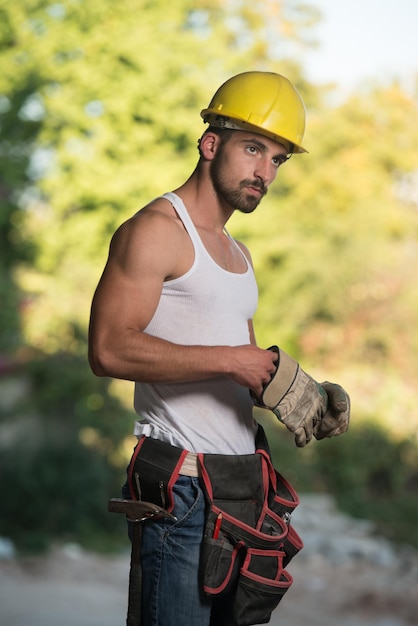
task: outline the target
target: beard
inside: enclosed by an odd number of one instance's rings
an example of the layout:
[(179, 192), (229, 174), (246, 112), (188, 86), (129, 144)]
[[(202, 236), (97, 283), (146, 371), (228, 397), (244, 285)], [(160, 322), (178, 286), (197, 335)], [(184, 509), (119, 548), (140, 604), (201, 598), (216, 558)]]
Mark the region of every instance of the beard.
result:
[[(254, 180), (248, 179), (241, 180), (238, 187), (230, 185), (223, 173), (223, 166), (222, 149), (215, 157), (211, 163), (210, 170), (212, 183), (217, 194), (234, 209), (246, 214), (252, 213), (256, 209), (262, 198), (267, 194), (267, 189), (262, 181), (257, 179)], [(260, 190), (260, 195), (258, 196), (251, 194), (246, 191), (246, 187), (252, 187)]]

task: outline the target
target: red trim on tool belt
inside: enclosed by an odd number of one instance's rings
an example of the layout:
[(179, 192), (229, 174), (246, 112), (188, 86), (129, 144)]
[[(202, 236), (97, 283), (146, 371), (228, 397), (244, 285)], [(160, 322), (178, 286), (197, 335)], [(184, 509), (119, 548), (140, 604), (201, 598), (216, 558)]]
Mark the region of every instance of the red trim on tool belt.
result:
[[(263, 475), (266, 470), (266, 465), (268, 472), (268, 478), (270, 481), (273, 491), (275, 491), (277, 487), (276, 472), (269, 455), (264, 449), (260, 448), (256, 449), (256, 454), (260, 454), (264, 460), (263, 467)], [(268, 490), (268, 485), (267, 488)]]
[[(282, 530), (281, 534), (276, 534), (272, 535), (263, 532), (259, 527), (255, 528), (230, 514), (220, 508), (216, 504), (212, 504), (211, 508), (217, 515), (222, 512), (223, 525), (222, 526), (224, 533), (229, 535), (239, 541), (244, 541), (246, 545), (253, 545), (262, 550), (267, 549), (281, 545), (288, 533), (288, 527), (281, 517), (277, 516), (266, 508), (261, 517), (263, 522), (268, 514), (276, 523), (278, 527)], [(261, 527), (261, 523), (257, 525)]]
[(135, 491), (133, 483), (133, 472), (136, 459), (145, 440), (145, 435), (141, 437), (141, 438), (135, 448), (129, 465), (128, 474), (128, 484), (130, 492), (131, 498), (133, 500), (138, 500), (138, 497)]
[(198, 458), (201, 470), (201, 477), (205, 485), (206, 491), (207, 491), (207, 495), (211, 503), (213, 500), (213, 493), (211, 481), (208, 473), (204, 463), (204, 454), (199, 452), (198, 457)]
[(203, 590), (209, 595), (216, 595), (222, 593), (228, 586), (231, 582), (231, 576), (236, 566), (237, 558), (240, 552), (245, 546), (244, 542), (238, 542), (232, 549), (231, 557), (229, 567), (224, 578), (221, 583), (217, 586), (213, 587), (213, 586), (203, 584)]
[(172, 473), (169, 481), (167, 485), (167, 492), (169, 501), (169, 505), (167, 508), (168, 513), (173, 511), (174, 507), (173, 486), (179, 477), (180, 471), (186, 456), (187, 456), (188, 452), (187, 450), (183, 450), (183, 451)]

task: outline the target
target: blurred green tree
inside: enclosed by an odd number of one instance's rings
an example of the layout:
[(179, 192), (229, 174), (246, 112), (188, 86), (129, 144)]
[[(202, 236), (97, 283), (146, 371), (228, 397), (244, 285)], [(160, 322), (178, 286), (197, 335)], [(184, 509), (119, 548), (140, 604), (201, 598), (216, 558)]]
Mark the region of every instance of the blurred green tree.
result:
[[(161, 2), (92, 0), (88, 3), (73, 1), (24, 0), (0, 6), (0, 163), (2, 178), (0, 193), (0, 233), (2, 238), (0, 311), (1, 349), (16, 361), (17, 371), (7, 371), (1, 383), (5, 401), (0, 402), (1, 487), (10, 493), (0, 528), (24, 546), (42, 545), (48, 534), (62, 537), (80, 535), (83, 515), (104, 527), (105, 495), (115, 495), (115, 474), (120, 483), (132, 429), (133, 412), (124, 385), (94, 378), (87, 368), (86, 334), (90, 301), (105, 260), (110, 236), (119, 223), (156, 195), (167, 190), (190, 172), (197, 158), (196, 142), (204, 127), (199, 112), (220, 82), (233, 73), (255, 67), (291, 72), (299, 82), (301, 71), (297, 63), (282, 61), (287, 45), (303, 46), (303, 32), (315, 19), (316, 13), (290, 0), (282, 5), (266, 0), (255, 6), (247, 0), (226, 5), (221, 0)], [(6, 401), (15, 385), (24, 391), (12, 402)], [(21, 494), (28, 498), (25, 516), (19, 515)]]
[[(281, 340), (298, 356), (326, 358), (333, 368), (336, 360), (379, 358), (379, 364), (398, 353), (400, 335), (413, 321), (418, 301), (418, 290), (413, 279), (414, 263), (417, 259), (418, 220), (416, 192), (405, 190), (406, 182), (416, 180), (418, 169), (416, 149), (418, 134), (416, 126), (417, 99), (395, 84), (385, 87), (371, 86), (369, 92), (352, 97), (337, 108), (312, 109), (309, 116), (306, 144), (311, 153), (292, 159), (279, 173), (279, 177), (253, 221), (236, 215), (237, 231), (254, 251), (261, 294), (258, 316), (261, 342), (265, 345), (279, 329)], [(418, 355), (416, 334), (410, 337), (411, 347), (410, 356)], [(381, 326), (373, 328), (373, 319), (383, 321)]]
[[(0, 402), (0, 442), (3, 447), (1, 471), (4, 489), (15, 476), (14, 494), (35, 492), (27, 476), (39, 476), (39, 492), (48, 497), (60, 488), (60, 507), (71, 501), (76, 511), (86, 509), (80, 476), (74, 476), (74, 466), (87, 478), (95, 497), (94, 511), (104, 499), (104, 483), (114, 490), (114, 472), (121, 477), (132, 430), (131, 390), (125, 384), (94, 379), (86, 365), (86, 334), (91, 297), (105, 261), (109, 240), (116, 227), (151, 198), (179, 184), (197, 161), (196, 141), (204, 127), (198, 113), (224, 78), (247, 69), (275, 70), (291, 77), (300, 90), (308, 107), (307, 155), (295, 157), (284, 167), (259, 210), (252, 216), (234, 216), (229, 230), (248, 244), (253, 254), (260, 290), (260, 307), (255, 321), (259, 345), (281, 344), (318, 377), (339, 379), (352, 395), (354, 419), (377, 418), (386, 423), (395, 445), (407, 435), (416, 447), (418, 429), (415, 384), (418, 367), (418, 337), (414, 331), (418, 301), (418, 286), (414, 276), (418, 251), (416, 93), (407, 93), (398, 85), (372, 85), (335, 108), (325, 104), (327, 90), (310, 86), (303, 77), (303, 50), (314, 44), (312, 36), (319, 15), (314, 9), (295, 0), (228, 3), (218, 0), (189, 1), (103, 0), (77, 1), (22, 0), (0, 6), (0, 352), (13, 357), (22, 369), (13, 376), (27, 382), (27, 391), (16, 405)], [(51, 510), (47, 527), (52, 534), (79, 533), (75, 517)], [(33, 443), (19, 474), (13, 470), (23, 437)], [(11, 501), (4, 532), (13, 532), (17, 502)], [(57, 441), (65, 472), (57, 479), (55, 450)]]
[(72, 324), (86, 325), (86, 308), (104, 262), (110, 236), (120, 222), (156, 195), (178, 183), (188, 174), (197, 157), (196, 142), (204, 127), (198, 113), (220, 82), (232, 74), (252, 67), (290, 71), (298, 82), (301, 72), (297, 64), (279, 60), (290, 41), (303, 45), (299, 35), (315, 18), (315, 13), (290, 1), (282, 5), (266, 0), (254, 6), (250, 1), (227, 5), (218, 0), (196, 3), (184, 0), (169, 3), (135, 0), (50, 3), (46, 0), (26, 0), (3, 8), (3, 42), (0, 58), (5, 71), (0, 78), (0, 92), (8, 106), (6, 121), (24, 137), (21, 148), (26, 160), (22, 162), (22, 174), (9, 183), (15, 196), (15, 213), (19, 210), (19, 237), (39, 245), (29, 264), (18, 271), (18, 283), (28, 296), (23, 318), (25, 337), (31, 343), (49, 352), (64, 348), (72, 350)]

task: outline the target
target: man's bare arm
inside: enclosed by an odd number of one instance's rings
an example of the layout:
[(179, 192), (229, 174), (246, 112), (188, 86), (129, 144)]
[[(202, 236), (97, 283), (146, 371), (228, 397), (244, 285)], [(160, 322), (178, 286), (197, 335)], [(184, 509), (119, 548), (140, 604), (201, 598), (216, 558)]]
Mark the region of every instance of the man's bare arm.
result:
[(164, 281), (182, 274), (186, 270), (184, 253), (179, 261), (179, 251), (187, 248), (188, 238), (172, 219), (157, 212), (147, 212), (122, 226), (113, 238), (107, 263), (93, 299), (89, 335), (89, 359), (92, 370), (97, 375), (146, 382), (187, 382), (220, 376), (227, 376), (247, 387), (258, 391), (274, 370), (273, 357), (269, 351), (262, 350), (250, 344), (236, 347), (224, 346), (188, 346), (180, 345), (151, 336), (143, 332), (156, 310)]

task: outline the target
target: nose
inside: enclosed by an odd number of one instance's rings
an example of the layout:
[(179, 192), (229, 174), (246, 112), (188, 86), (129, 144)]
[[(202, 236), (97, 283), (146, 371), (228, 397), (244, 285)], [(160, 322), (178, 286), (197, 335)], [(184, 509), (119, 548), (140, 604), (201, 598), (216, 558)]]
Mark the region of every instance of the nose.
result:
[(275, 177), (277, 172), (277, 168), (272, 164), (271, 159), (265, 158), (261, 158), (258, 162), (256, 167), (254, 171), (254, 175), (258, 178), (262, 180), (264, 185), (267, 186), (273, 181)]

